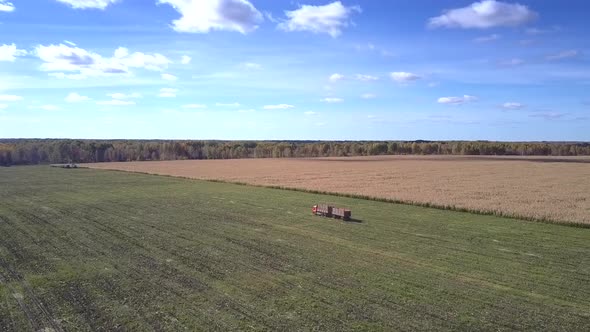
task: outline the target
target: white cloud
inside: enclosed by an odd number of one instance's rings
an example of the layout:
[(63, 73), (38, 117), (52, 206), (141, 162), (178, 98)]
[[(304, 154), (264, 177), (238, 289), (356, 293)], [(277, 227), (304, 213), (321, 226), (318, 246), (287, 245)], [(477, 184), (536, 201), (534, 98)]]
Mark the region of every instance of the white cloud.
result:
[(523, 60), (518, 58), (515, 58), (511, 59), (502, 61), (501, 60), (499, 64), (502, 66), (509, 66), (507, 67), (513, 66), (517, 66), (522, 65), (526, 62)]
[(522, 109), (526, 106), (524, 104), (516, 102), (507, 102), (502, 105), (502, 108), (512, 110)]
[(532, 28), (526, 29), (526, 31), (525, 32), (530, 35), (537, 35), (555, 32), (559, 31), (562, 29), (558, 26), (554, 26), (550, 28)]
[(56, 0), (59, 2), (70, 5), (73, 9), (99, 9), (104, 10), (106, 7), (119, 1), (120, 0)]
[(311, 111), (307, 111), (303, 113), (306, 115), (315, 115), (318, 113)]
[(379, 77), (374, 76), (370, 75), (357, 74), (354, 79), (365, 82), (375, 81), (379, 80)]
[(97, 105), (110, 106), (129, 106), (137, 104), (133, 101), (123, 100), (116, 99), (112, 99), (114, 100), (104, 101), (99, 101), (96, 103)]
[(161, 71), (168, 66), (171, 62), (168, 58), (158, 53), (152, 54), (147, 54), (139, 52), (129, 53), (128, 49), (121, 47), (115, 50), (113, 57), (104, 57), (96, 53), (77, 47), (72, 47), (64, 44), (52, 45), (45, 46), (41, 45), (36, 47), (35, 53), (43, 62), (40, 68), (44, 71), (51, 72), (50, 75), (59, 78), (80, 79), (84, 79), (88, 77), (117, 75), (130, 73), (130, 68), (140, 68), (155, 71)]
[(185, 65), (190, 63), (192, 59), (190, 56), (187, 56), (185, 55), (181, 57), (181, 64)]
[(444, 27), (449, 28), (477, 28), (482, 29), (496, 27), (510, 27), (522, 25), (537, 18), (538, 14), (527, 7), (518, 3), (512, 4), (494, 0), (483, 0), (465, 7), (448, 10), (441, 15), (437, 17), (430, 18), (428, 25), (432, 28)]
[(393, 80), (399, 83), (407, 83), (415, 81), (421, 79), (421, 76), (418, 75), (413, 73), (407, 72), (392, 72), (390, 75)]
[(275, 23), (279, 23), (279, 21), (278, 19), (274, 17), (272, 13), (267, 11), (264, 11), (263, 13), (264, 17), (270, 21), (270, 22)]
[(320, 100), (320, 101), (328, 103), (340, 103), (344, 101), (343, 99), (339, 98), (332, 97), (328, 97)]
[[(40, 68), (45, 71), (87, 71), (96, 66), (97, 63), (101, 62), (102, 57), (96, 53), (92, 53), (77, 47), (72, 47), (63, 44), (53, 45), (45, 46), (39, 45), (34, 52), (44, 62)], [(93, 68), (94, 70), (98, 70), (98, 68)], [(105, 68), (106, 71), (109, 71)]]
[(258, 70), (262, 69), (262, 65), (258, 64), (259, 63), (245, 62), (247, 63), (242, 63), (241, 66), (242, 67), (245, 69), (250, 70)]
[(60, 107), (59, 106), (51, 105), (43, 105), (39, 107), (40, 109), (48, 111), (55, 111), (60, 109)]
[(337, 1), (323, 6), (302, 5), (299, 9), (285, 12), (288, 19), (277, 26), (284, 31), (309, 31), (315, 33), (326, 33), (333, 37), (337, 37), (342, 33), (342, 29), (350, 25), (349, 17), (355, 12), (361, 12), (361, 8), (358, 6), (347, 7), (342, 5), (341, 1)]
[(537, 41), (533, 39), (522, 39), (524, 40), (520, 40), (519, 43), (522, 46), (529, 46), (535, 44)]
[(386, 57), (391, 57), (395, 56), (395, 53), (392, 52), (387, 50), (383, 50), (379, 53), (383, 56)]
[(443, 97), (439, 98), (437, 102), (441, 104), (458, 105), (474, 101), (477, 101), (478, 97), (467, 95), (465, 95), (461, 97)]
[(148, 54), (140, 52), (129, 53), (128, 49), (123, 47), (119, 47), (116, 51), (115, 49), (114, 58), (110, 61), (118, 62), (125, 66), (132, 68), (142, 68), (153, 71), (161, 71), (167, 67), (167, 66), (173, 62), (166, 57), (161, 54), (157, 53), (152, 54)]
[(176, 97), (176, 92), (177, 94), (178, 90), (173, 88), (162, 88), (159, 93), (158, 96), (158, 97), (167, 98), (172, 98)]
[(112, 100), (106, 101), (99, 101), (96, 103), (97, 105), (110, 106), (127, 106), (134, 105), (137, 103), (134, 101), (128, 99), (135, 99), (140, 98), (143, 96), (141, 94), (137, 93), (126, 94), (122, 93), (111, 93), (113, 94), (108, 94), (106, 95), (112, 98)]
[(331, 82), (335, 82), (343, 80), (345, 77), (344, 75), (337, 73), (333, 73), (335, 74), (330, 75), (329, 79)]
[(8, 61), (12, 62), (16, 60), (16, 57), (23, 56), (27, 54), (27, 51), (25, 50), (18, 49), (15, 44), (10, 44), (12, 45), (3, 44), (5, 45), (0, 45), (0, 61)]
[(378, 96), (376, 94), (370, 93), (364, 93), (366, 94), (362, 94), (361, 97), (363, 99), (374, 99)]
[(65, 101), (69, 103), (75, 103), (87, 101), (92, 100), (89, 97), (80, 95), (77, 93), (71, 92), (73, 93), (70, 93), (66, 96)]
[(0, 12), (10, 12), (14, 11), (15, 8), (14, 5), (6, 0), (0, 0)]
[(386, 49), (379, 47), (372, 43), (367, 43), (365, 44), (357, 44), (353, 47), (358, 51), (363, 51), (374, 52), (378, 53), (382, 56), (387, 57), (391, 57), (395, 55), (394, 53)]
[(186, 104), (188, 105), (183, 105), (182, 108), (191, 109), (200, 109), (207, 108), (207, 105), (201, 104)]
[(11, 102), (22, 101), (24, 98), (20, 96), (14, 95), (0, 95), (0, 101), (7, 102)]
[(579, 53), (577, 50), (566, 50), (568, 51), (563, 51), (559, 53), (552, 55), (547, 56), (546, 59), (551, 61), (560, 60), (576, 57), (580, 54)]
[(66, 74), (62, 72), (57, 72), (59, 73), (49, 73), (48, 76), (53, 77), (60, 79), (83, 80), (88, 78), (88, 76), (81, 74)]
[(374, 51), (375, 49), (375, 45), (371, 43), (367, 43), (365, 44), (358, 44), (354, 45), (354, 48), (358, 51)]
[(122, 93), (111, 93), (113, 94), (106, 94), (113, 99), (120, 100), (132, 99), (141, 98), (142, 96), (141, 94), (137, 93), (126, 94)]
[(5, 109), (9, 106), (6, 104), (0, 104), (0, 110)]
[(236, 102), (234, 103), (216, 103), (216, 106), (221, 107), (240, 107), (241, 105), (241, 104)]
[(129, 56), (129, 51), (127, 48), (123, 47), (118, 47), (114, 52), (114, 57), (118, 59), (125, 58), (125, 57)]
[(474, 39), (473, 41), (479, 43), (483, 43), (488, 42), (495, 41), (501, 38), (502, 37), (498, 34), (491, 34), (491, 35), (479, 37)]
[(179, 32), (202, 33), (207, 33), (212, 30), (218, 30), (235, 31), (245, 34), (254, 30), (258, 27), (258, 23), (263, 21), (263, 16), (248, 0), (157, 0), (161, 4), (168, 4), (174, 8), (181, 16), (181, 18), (172, 22), (174, 30)]
[(162, 73), (164, 74), (161, 74), (161, 78), (168, 81), (176, 81), (178, 78), (175, 76), (171, 74), (166, 73)]
[(541, 118), (547, 120), (554, 120), (562, 118), (569, 114), (561, 112), (554, 112), (548, 111), (546, 112), (541, 112), (530, 114), (529, 117), (537, 118)]
[(295, 108), (295, 106), (287, 104), (279, 104), (275, 105), (267, 105), (263, 107), (263, 109), (268, 110), (279, 110), (290, 109)]
[(526, 28), (526, 33), (532, 35), (536, 35), (545, 33), (545, 31), (541, 29), (537, 28), (528, 28), (527, 30)]

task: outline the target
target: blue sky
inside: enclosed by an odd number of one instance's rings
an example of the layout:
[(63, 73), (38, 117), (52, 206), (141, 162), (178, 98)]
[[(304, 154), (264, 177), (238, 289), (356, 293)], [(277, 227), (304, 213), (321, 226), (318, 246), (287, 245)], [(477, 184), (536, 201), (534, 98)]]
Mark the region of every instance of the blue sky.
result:
[(590, 141), (590, 24), (587, 17), (590, 7), (587, 1), (395, 1), (359, 0), (353, 1), (195, 0), (0, 0), (0, 137), (210, 139), (297, 139), (376, 140), (405, 139), (566, 140)]

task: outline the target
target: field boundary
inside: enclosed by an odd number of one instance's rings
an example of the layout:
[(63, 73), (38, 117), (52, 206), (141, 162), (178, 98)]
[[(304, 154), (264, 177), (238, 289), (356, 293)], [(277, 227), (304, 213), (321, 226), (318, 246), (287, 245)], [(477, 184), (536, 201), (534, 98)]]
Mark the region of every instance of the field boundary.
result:
[(581, 228), (590, 229), (590, 224), (581, 222), (563, 221), (547, 218), (539, 218), (491, 210), (466, 208), (453, 205), (448, 205), (397, 199), (358, 194), (347, 193), (317, 190), (300, 188), (285, 186), (271, 185), (253, 184), (241, 181), (236, 181), (217, 179), (201, 179), (192, 177), (150, 173), (148, 172), (126, 170), (104, 169), (93, 168), (81, 165), (80, 168), (82, 168), (105, 171), (109, 171), (140, 174), (173, 178), (179, 178), (188, 180), (230, 184), (253, 187), (292, 191), (315, 194), (367, 200), (380, 202), (413, 206), (442, 210), (492, 216), (515, 219), (515, 220), (535, 222)]

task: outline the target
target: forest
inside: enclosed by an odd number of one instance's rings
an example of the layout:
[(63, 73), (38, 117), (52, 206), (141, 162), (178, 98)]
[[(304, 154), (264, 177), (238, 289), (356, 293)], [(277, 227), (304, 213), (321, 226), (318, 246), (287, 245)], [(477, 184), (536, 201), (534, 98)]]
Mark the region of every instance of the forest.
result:
[(205, 140), (93, 140), (71, 139), (0, 139), (0, 166), (61, 163), (113, 162), (203, 159), (272, 158), (324, 157), (359, 156), (410, 154), (421, 155), (515, 155), (538, 156), (573, 156), (590, 155), (590, 143), (580, 142), (504, 142), (482, 141), (227, 141)]

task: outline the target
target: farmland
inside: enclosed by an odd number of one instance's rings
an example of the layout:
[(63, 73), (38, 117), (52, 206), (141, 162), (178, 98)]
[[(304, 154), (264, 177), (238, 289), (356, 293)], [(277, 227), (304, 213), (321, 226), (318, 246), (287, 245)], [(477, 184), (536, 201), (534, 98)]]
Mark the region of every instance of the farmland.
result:
[(530, 158), (508, 157), (440, 156), (385, 156), (377, 157), (295, 159), (255, 159), (111, 163), (88, 164), (93, 168), (122, 170), (203, 179), (212, 179), (268, 186), (275, 186), (380, 198), (412, 203), (456, 208), (514, 217), (559, 222), (590, 224), (590, 158), (582, 157), (538, 157)]
[[(0, 168), (0, 331), (101, 330), (422, 330), (559, 330), (581, 331), (590, 329), (590, 230), (573, 227), (341, 197), (149, 175), (82, 169), (69, 170), (35, 166)], [(311, 216), (310, 206), (323, 200), (351, 208), (356, 222), (346, 222)]]

